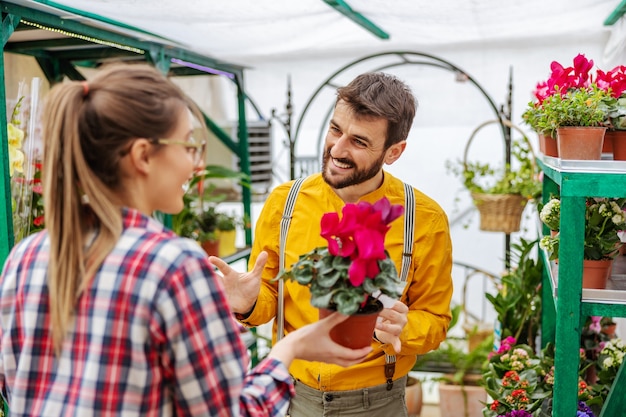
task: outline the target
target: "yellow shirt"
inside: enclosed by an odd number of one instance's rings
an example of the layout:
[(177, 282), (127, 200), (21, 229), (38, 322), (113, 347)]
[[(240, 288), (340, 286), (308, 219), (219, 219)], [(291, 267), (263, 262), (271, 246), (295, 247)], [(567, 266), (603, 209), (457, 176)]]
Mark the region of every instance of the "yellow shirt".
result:
[[(408, 322), (401, 336), (402, 348), (397, 360), (394, 380), (407, 374), (415, 362), (416, 356), (437, 348), (444, 338), (451, 318), (450, 307), (452, 292), (452, 250), (447, 217), (438, 204), (415, 189), (415, 228), (412, 260), (402, 301), (409, 306)], [(255, 236), (250, 261), (253, 266), (260, 251), (268, 251), (269, 257), (263, 272), (261, 290), (254, 310), (243, 323), (252, 327), (266, 323), (277, 315), (277, 282), (270, 282), (279, 272), (279, 245), (280, 223), (287, 195), (293, 182), (289, 182), (275, 188), (264, 205), (255, 229)], [(302, 254), (320, 246), (327, 246), (327, 241), (320, 236), (320, 219), (325, 212), (340, 212), (345, 204), (325, 182), (320, 174), (314, 174), (305, 180), (298, 194), (286, 242), (285, 263), (287, 270)], [(352, 390), (386, 383), (384, 370), (385, 358), (383, 353), (394, 354), (393, 349), (372, 339), (373, 350), (365, 361), (348, 368), (323, 363), (295, 360), (290, 368), (292, 376), (308, 386), (321, 390)], [(291, 281), (285, 281), (285, 333), (318, 320), (318, 310), (310, 305), (310, 293), (307, 287)], [(375, 202), (385, 196), (394, 204), (404, 205), (404, 183), (385, 172), (382, 187), (362, 197), (360, 201)], [(392, 222), (385, 240), (385, 247), (400, 273), (403, 242), (404, 215)], [(274, 322), (274, 340), (276, 331)]]

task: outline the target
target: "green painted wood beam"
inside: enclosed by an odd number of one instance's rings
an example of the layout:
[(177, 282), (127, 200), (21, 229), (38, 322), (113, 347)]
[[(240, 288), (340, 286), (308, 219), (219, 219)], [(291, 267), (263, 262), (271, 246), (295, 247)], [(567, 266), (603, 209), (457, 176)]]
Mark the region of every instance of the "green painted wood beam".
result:
[(211, 119), (207, 115), (203, 113), (205, 124), (206, 122), (207, 127), (230, 151), (234, 153), (239, 157), (241, 153), (241, 149), (238, 143), (234, 142), (230, 136), (222, 129)]
[(616, 23), (626, 12), (626, 0), (622, 0), (620, 3), (611, 13), (605, 20), (603, 24), (606, 26), (610, 26)]
[[(3, 127), (0, 130), (0, 195), (2, 199), (0, 205), (0, 264), (3, 264), (14, 244), (13, 217), (12, 202), (10, 185), (9, 168), (8, 137), (6, 122), (0, 124)], [(2, 16), (2, 40), (4, 46), (19, 23), (20, 17), (16, 15), (7, 14)], [(6, 115), (6, 92), (4, 88), (0, 88), (0, 115)], [(5, 67), (4, 62), (4, 54), (0, 54), (0, 86), (5, 87), (5, 81), (4, 72)]]
[(357, 24), (381, 39), (389, 39), (390, 35), (371, 21), (361, 14), (353, 10), (345, 1), (341, 0), (324, 0), (324, 2), (332, 7), (339, 12), (344, 15)]

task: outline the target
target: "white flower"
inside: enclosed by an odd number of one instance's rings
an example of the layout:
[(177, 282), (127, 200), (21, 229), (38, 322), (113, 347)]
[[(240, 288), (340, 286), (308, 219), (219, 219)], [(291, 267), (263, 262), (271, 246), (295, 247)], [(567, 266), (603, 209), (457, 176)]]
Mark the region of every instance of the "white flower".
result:
[(608, 368), (612, 367), (613, 363), (613, 358), (609, 357), (605, 358), (603, 362), (603, 366), (607, 368)]

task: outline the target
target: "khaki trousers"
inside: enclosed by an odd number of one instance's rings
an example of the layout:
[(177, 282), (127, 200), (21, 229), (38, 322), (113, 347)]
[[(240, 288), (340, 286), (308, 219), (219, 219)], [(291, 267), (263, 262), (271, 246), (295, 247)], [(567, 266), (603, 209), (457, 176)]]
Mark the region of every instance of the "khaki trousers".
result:
[(314, 389), (296, 381), (295, 385), (296, 395), (291, 401), (289, 412), (289, 417), (408, 417), (405, 399), (406, 376), (393, 382), (393, 388), (388, 391), (386, 384), (362, 389), (346, 391), (329, 391), (325, 392)]

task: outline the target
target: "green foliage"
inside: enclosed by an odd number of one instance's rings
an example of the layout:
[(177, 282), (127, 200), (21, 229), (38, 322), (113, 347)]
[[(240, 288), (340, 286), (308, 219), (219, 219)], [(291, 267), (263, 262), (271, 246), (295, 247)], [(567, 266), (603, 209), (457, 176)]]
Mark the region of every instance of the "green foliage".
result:
[(626, 97), (620, 96), (616, 101), (614, 106), (611, 109), (609, 113), (609, 128), (616, 130), (626, 130)]
[[(466, 385), (468, 382), (468, 375), (480, 375), (485, 368), (489, 355), (493, 348), (493, 335), (484, 339), (473, 351), (468, 351), (466, 339), (457, 337), (449, 336), (442, 342), (438, 349), (432, 351), (418, 357), (412, 369), (418, 372), (423, 366), (428, 365), (446, 372), (446, 375), (436, 378), (437, 381), (458, 385)], [(453, 328), (458, 321), (461, 313), (463, 309), (461, 305), (456, 305), (451, 309), (452, 317), (448, 331)]]
[(230, 231), (235, 230), (239, 226), (243, 226), (243, 221), (239, 217), (234, 214), (229, 214), (222, 212), (217, 212), (217, 230), (224, 231)]
[[(626, 199), (600, 198), (586, 198), (584, 249), (584, 260), (592, 260), (613, 259), (618, 253), (617, 247), (620, 242), (618, 231), (626, 229), (626, 216), (623, 210), (626, 205)], [(547, 251), (551, 260), (557, 259), (558, 255), (560, 236), (545, 236), (541, 238), (540, 246)], [(551, 210), (548, 224), (544, 221), (548, 216), (544, 213), (542, 221), (549, 227), (553, 227), (560, 222), (560, 202), (557, 198), (549, 201)]]
[(608, 91), (600, 89), (593, 83), (590, 88), (580, 89), (571, 89), (562, 95), (558, 93), (548, 96), (541, 105), (540, 112), (543, 114), (538, 118), (537, 127), (537, 131), (544, 132), (554, 132), (558, 128), (567, 126), (600, 127), (604, 125), (610, 111), (616, 104), (616, 99), (612, 97)]
[(449, 171), (463, 179), (463, 185), (471, 192), (490, 194), (516, 194), (532, 199), (537, 198), (541, 193), (542, 188), (539, 179), (539, 172), (533, 160), (534, 157), (526, 141), (513, 141), (511, 148), (512, 161), (516, 161), (516, 165), (506, 164), (503, 168), (497, 169), (488, 163), (459, 161), (455, 164), (448, 161), (446, 164)]
[[(249, 179), (247, 175), (221, 166), (213, 165), (207, 165), (204, 170), (196, 173), (189, 183), (189, 190), (183, 197), (184, 208), (178, 213), (172, 216), (172, 230), (179, 235), (200, 241), (215, 239), (214, 235), (217, 228), (217, 214), (214, 206), (226, 198), (226, 195), (215, 193), (215, 185), (206, 181), (212, 179), (230, 179), (236, 181), (245, 186), (249, 186)], [(205, 216), (201, 220), (199, 216)]]
[(517, 265), (502, 276), (497, 284), (498, 291), (495, 295), (487, 293), (486, 298), (493, 306), (501, 327), (501, 338), (512, 336), (520, 343), (533, 346), (541, 323), (541, 288), (543, 263), (541, 259), (535, 260), (532, 255), (536, 250), (538, 240), (530, 241), (520, 238), (520, 243), (511, 243), (511, 261)]
[[(373, 293), (378, 289), (383, 293), (397, 300), (400, 296), (399, 287), (400, 281), (394, 263), (388, 257), (377, 262), (381, 270), (374, 279), (365, 279), (362, 286), (353, 286), (348, 277), (348, 270), (351, 264), (350, 258), (330, 255), (327, 247), (320, 247), (302, 255), (289, 271), (283, 271), (276, 279), (287, 279), (298, 282), (299, 284), (309, 286), (311, 294), (311, 304), (315, 307), (320, 308), (335, 309), (346, 316), (357, 312), (368, 295)], [(375, 303), (375, 298), (368, 297), (368, 304)]]
[(452, 340), (447, 340), (442, 343), (438, 350), (454, 368), (454, 373), (450, 376), (440, 377), (440, 381), (462, 386), (467, 384), (467, 375), (480, 373), (486, 365), (489, 353), (493, 350), (493, 334), (483, 340), (475, 349), (468, 351), (465, 343), (459, 344)]
[(545, 130), (547, 125), (546, 113), (542, 109), (540, 104), (535, 101), (530, 101), (526, 109), (522, 114), (522, 119), (524, 123), (531, 127), (532, 130), (538, 133), (543, 133), (549, 135), (547, 136), (556, 137), (556, 130)]
[(195, 218), (194, 222), (197, 235), (197, 240), (201, 242), (208, 241), (214, 241), (217, 239), (218, 221), (218, 214), (216, 211), (215, 207), (211, 206), (197, 216)]
[[(549, 342), (538, 356), (530, 346), (522, 344), (516, 344), (513, 338), (504, 341), (497, 353), (491, 356), (484, 373), (482, 383), (490, 397), (490, 401), (483, 410), (483, 416), (488, 417), (510, 415), (552, 417), (551, 408), (554, 386), (554, 360), (555, 346)], [(586, 384), (582, 377), (585, 373), (585, 362), (582, 356), (579, 365), (578, 400), (584, 403), (579, 403), (579, 407), (596, 404), (595, 390)]]

